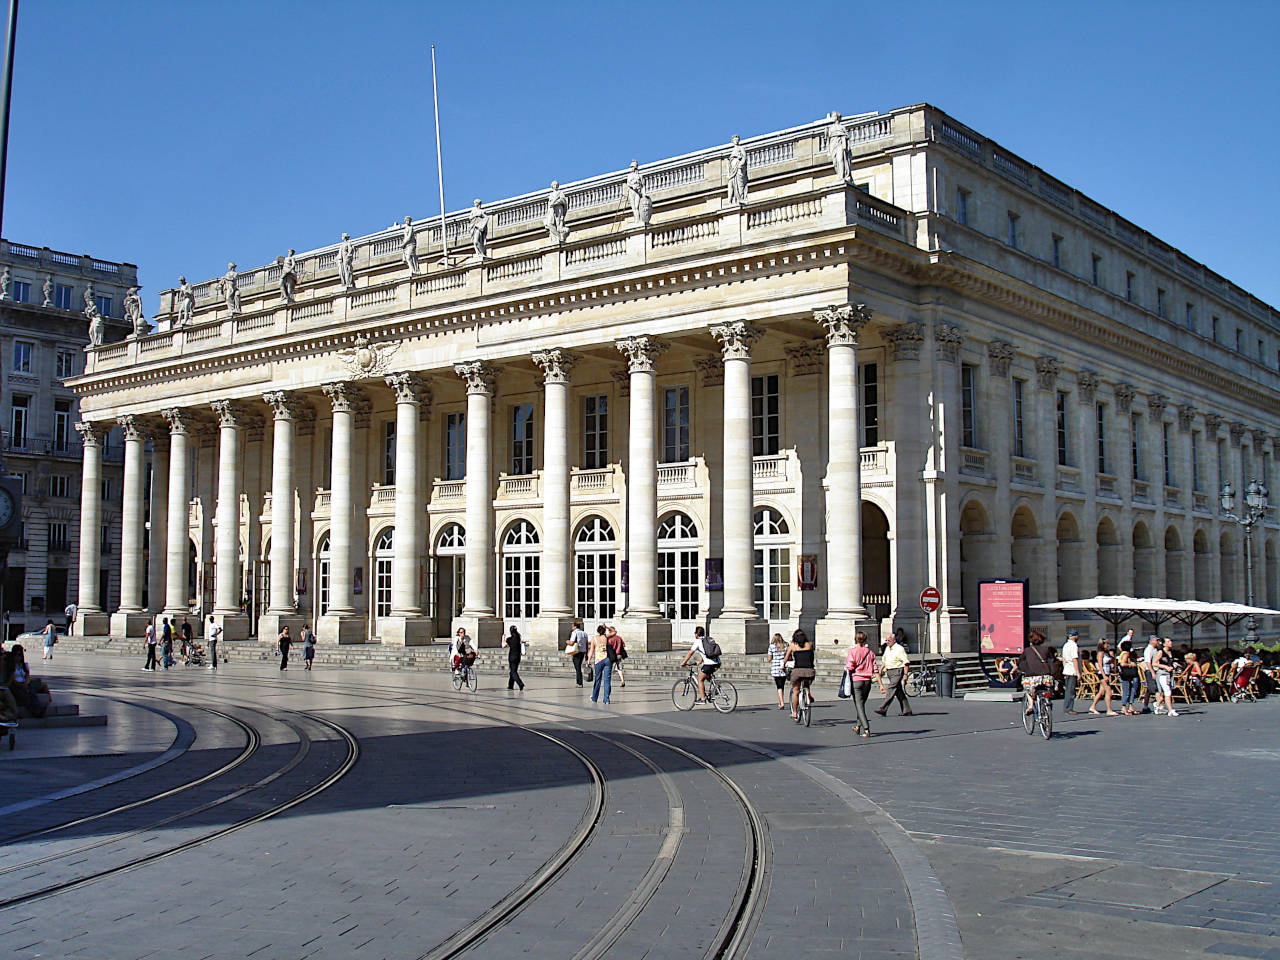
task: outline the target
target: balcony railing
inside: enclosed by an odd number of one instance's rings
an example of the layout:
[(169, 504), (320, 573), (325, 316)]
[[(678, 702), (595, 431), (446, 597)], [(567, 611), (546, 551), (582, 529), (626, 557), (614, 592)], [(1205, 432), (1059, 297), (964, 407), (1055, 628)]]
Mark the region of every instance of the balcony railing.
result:
[(1206, 513), (1211, 513), (1210, 500), (1208, 494), (1200, 492), (1193, 492), (1193, 510), (1197, 512)]
[(1056, 488), (1062, 490), (1074, 491), (1079, 490), (1079, 469), (1071, 466), (1058, 465), (1056, 475)]
[(465, 498), (465, 480), (437, 480), (434, 484), (434, 500), (456, 500)]
[(860, 453), (860, 473), (883, 473), (887, 471), (887, 448), (883, 446), (861, 448)]
[(657, 486), (693, 485), (696, 478), (694, 461), (679, 463), (662, 463), (657, 466)]
[(1133, 484), (1133, 499), (1140, 502), (1151, 503), (1150, 483), (1146, 481), (1134, 479)]
[(1180, 488), (1173, 486), (1165, 486), (1163, 491), (1164, 497), (1164, 505), (1171, 507), (1179, 507), (1182, 505)]
[(1037, 483), (1036, 461), (1022, 457), (1012, 457), (1011, 461), (1012, 465), (1012, 480), (1032, 484)]
[(788, 457), (785, 453), (776, 455), (760, 456), (753, 458), (753, 484), (763, 486), (785, 484), (788, 480)]
[(983, 476), (987, 475), (988, 454), (984, 451), (972, 448), (961, 448), (961, 457), (960, 472), (969, 475)]
[(572, 476), (572, 493), (588, 496), (614, 493), (614, 472), (612, 468), (599, 468), (597, 469), (574, 469)]
[(1117, 487), (1117, 478), (1113, 475), (1100, 473), (1095, 476), (1098, 496), (1114, 497), (1118, 496)]
[(522, 500), (537, 499), (539, 495), (538, 478), (537, 474), (511, 476), (500, 474), (497, 499), (518, 499)]
[(49, 541), (47, 549), (49, 553), (64, 553), (70, 551), (71, 545), (69, 540), (58, 539)]

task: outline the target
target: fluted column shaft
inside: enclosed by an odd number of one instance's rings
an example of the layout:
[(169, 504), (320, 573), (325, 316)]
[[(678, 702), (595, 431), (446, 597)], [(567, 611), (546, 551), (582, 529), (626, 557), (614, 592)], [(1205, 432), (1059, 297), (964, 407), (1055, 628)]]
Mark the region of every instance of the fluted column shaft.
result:
[(495, 613), (492, 584), (492, 576), (494, 525), (491, 484), (490, 405), (494, 387), (493, 371), (483, 363), (458, 364), (455, 369), (467, 382), (467, 455), (465, 481), (466, 511), (466, 541), (465, 554), (464, 617), (492, 617)]
[(83, 446), (79, 550), (78, 598), (77, 605), (80, 613), (102, 613), (99, 589), (101, 502), (102, 429), (94, 424), (78, 423), (77, 430), (82, 434)]
[(189, 437), (186, 424), (179, 410), (165, 411), (170, 424), (170, 438), (168, 488), (165, 598), (164, 609), (170, 617), (183, 615), (187, 612), (190, 588), (188, 556), (189, 522)]
[(241, 472), (240, 441), (242, 429), (235, 412), (226, 404), (214, 404), (215, 409), (220, 415), (218, 489), (215, 528), (215, 590), (214, 613), (220, 615), (240, 615), (239, 565), (240, 561), (239, 527)]
[(119, 418), (119, 422), (125, 433), (122, 503), (121, 571), (120, 580), (121, 599), (119, 611), (126, 613), (143, 613), (141, 599), (144, 519), (143, 506), (143, 438), (132, 416)]
[(828, 615), (865, 619), (866, 611), (862, 602), (861, 548), (862, 544), (859, 421), (857, 386), (858, 379), (856, 338), (830, 336), (828, 342), (828, 365), (829, 369), (828, 412), (827, 523)]
[(569, 617), (572, 611), (570, 520), (570, 477), (568, 433), (569, 375), (573, 361), (569, 355), (559, 350), (533, 353), (532, 358), (545, 371), (544, 420), (544, 450), (542, 476), (543, 514), (543, 548), (540, 575), (541, 598), (540, 611), (543, 617)]
[(395, 378), (389, 377), (388, 382), (396, 381), (397, 396), (395, 485), (396, 489), (392, 579), (392, 616), (421, 616), (421, 609), (418, 569), (422, 526), (418, 465), (419, 411), (421, 400), (411, 386), (402, 386), (407, 380), (407, 374)]
[(295, 557), (294, 462), (295, 412), (283, 394), (268, 394), (265, 400), (274, 407), (272, 463), (272, 531), (270, 555), (270, 588), (268, 614), (291, 615), (296, 611), (293, 596)]
[(629, 445), (627, 470), (628, 580), (627, 616), (657, 618), (660, 614), (657, 603), (656, 580), (657, 553), (656, 530), (656, 471), (655, 402), (656, 380), (654, 362), (663, 345), (647, 337), (639, 337), (617, 342), (618, 348), (627, 355), (629, 363)]
[(753, 455), (751, 429), (751, 374), (750, 349), (760, 333), (748, 324), (737, 322), (711, 327), (711, 334), (722, 342), (724, 360), (722, 529), (724, 561), (723, 615), (734, 617), (751, 618), (756, 616), (753, 593)]
[(342, 383), (324, 388), (333, 403), (330, 497), (330, 601), (327, 613), (332, 616), (353, 615), (355, 611), (353, 594), (352, 535), (352, 450), (354, 431), (354, 415), (348, 390)]
[(147, 579), (149, 612), (158, 613), (163, 612), (166, 596), (167, 562), (170, 453), (168, 437), (157, 439), (153, 437), (151, 485), (149, 505), (150, 515), (150, 531), (148, 543), (148, 564)]

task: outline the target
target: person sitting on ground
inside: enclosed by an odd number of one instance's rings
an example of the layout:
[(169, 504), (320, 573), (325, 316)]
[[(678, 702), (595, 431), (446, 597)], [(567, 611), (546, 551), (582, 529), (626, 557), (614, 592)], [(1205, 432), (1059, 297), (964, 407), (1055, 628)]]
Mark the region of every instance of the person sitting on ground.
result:
[(16, 703), (20, 713), (24, 713), (35, 718), (44, 717), (47, 707), (47, 701), (41, 699), (40, 693), (48, 693), (48, 688), (41, 681), (33, 680), (26, 660), (24, 646), (15, 643), (4, 659), (3, 672), (0, 679), (8, 689)]
[(995, 667), (998, 677), (1001, 682), (1012, 683), (1016, 682), (1018, 678), (1017, 669), (1012, 659), (1008, 657), (997, 658), (995, 663)]

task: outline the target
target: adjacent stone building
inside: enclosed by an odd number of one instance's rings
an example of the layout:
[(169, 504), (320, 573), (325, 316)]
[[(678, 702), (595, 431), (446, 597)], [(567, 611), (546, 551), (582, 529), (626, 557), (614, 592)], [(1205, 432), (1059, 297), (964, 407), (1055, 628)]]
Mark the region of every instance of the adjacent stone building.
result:
[[(99, 476), (98, 433), (119, 424), (125, 439), (121, 604), (111, 609), (90, 577), (81, 582), (80, 607), (87, 631), (140, 632), (145, 583), (171, 613), (212, 612), (235, 638), (315, 621), (322, 641), (418, 643), (465, 628), (488, 644), (511, 622), (540, 644), (563, 642), (572, 618), (615, 622), (633, 646), (661, 648), (706, 623), (727, 649), (759, 649), (769, 633), (804, 626), (829, 646), (861, 629), (920, 628), (919, 589), (932, 583), (943, 593), (938, 647), (973, 649), (978, 579), (1027, 576), (1035, 603), (1107, 592), (1244, 600), (1242, 537), (1217, 507), (1222, 482), (1274, 481), (1274, 455), (1280, 440), (1280, 328), (1275, 310), (1145, 231), (929, 105), (812, 123), (460, 212), (438, 220), (380, 232), (162, 294), (157, 332), (96, 349), (74, 387), (82, 399), (86, 479)], [(1255, 534), (1256, 599), (1280, 602), (1280, 530), (1270, 517)], [(152, 443), (151, 568), (141, 563), (146, 440)], [(102, 558), (88, 548), (80, 564), (95, 571)]]
[[(9, 636), (42, 626), (49, 617), (63, 624), (65, 606), (79, 594), (75, 559), (80, 539), (81, 459), (79, 398), (63, 381), (83, 373), (92, 311), (102, 315), (104, 338), (125, 335), (124, 302), (129, 288), (137, 284), (136, 266), (0, 240), (0, 382), (3, 386), (3, 425), (0, 429), (0, 452), (6, 472), (22, 479), (23, 492), (23, 527), (15, 550), (11, 550), (2, 607), (10, 615)], [(101, 498), (100, 529), (95, 536), (101, 566), (95, 568), (100, 596), (117, 597), (120, 483), (123, 448), (118, 436), (107, 442), (97, 495)]]

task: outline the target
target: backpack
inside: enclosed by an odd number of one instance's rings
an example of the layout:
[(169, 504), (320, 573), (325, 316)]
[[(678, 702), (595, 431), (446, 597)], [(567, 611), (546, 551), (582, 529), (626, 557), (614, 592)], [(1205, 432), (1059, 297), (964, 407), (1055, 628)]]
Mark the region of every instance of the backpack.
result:
[(718, 643), (708, 636), (703, 638), (703, 652), (705, 657), (710, 659), (717, 660), (721, 659), (722, 651)]

